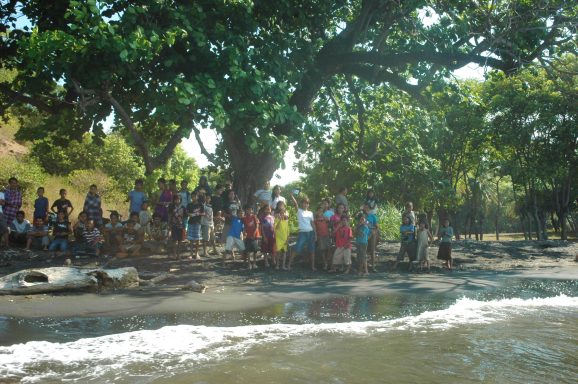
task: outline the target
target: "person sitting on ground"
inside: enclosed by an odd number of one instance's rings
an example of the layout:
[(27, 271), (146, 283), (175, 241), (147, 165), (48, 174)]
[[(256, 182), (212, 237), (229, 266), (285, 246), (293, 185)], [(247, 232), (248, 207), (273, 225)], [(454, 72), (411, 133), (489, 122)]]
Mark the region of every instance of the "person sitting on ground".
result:
[(64, 212), (67, 220), (74, 209), (72, 203), (66, 198), (67, 194), (66, 189), (60, 189), (59, 194), (60, 198), (54, 201), (51, 207), (51, 212), (58, 214), (58, 212)]
[(407, 253), (410, 263), (415, 257), (416, 246), (415, 241), (415, 226), (412, 224), (410, 224), (410, 218), (407, 216), (403, 216), (403, 223), (400, 227), (401, 241), (400, 249), (396, 260), (392, 266), (391, 270), (395, 270), (398, 267), (399, 263), (403, 261)]
[(84, 230), (86, 227), (88, 219), (88, 216), (86, 212), (82, 211), (81, 211), (78, 216), (77, 222), (74, 224), (73, 229), (74, 238), (76, 243), (80, 243), (84, 242), (83, 234)]
[(59, 256), (60, 252), (65, 253), (68, 251), (68, 238), (71, 233), (70, 224), (66, 218), (64, 212), (62, 211), (58, 213), (56, 222), (54, 224), (52, 230), (53, 239), (49, 246), (49, 250), (52, 254), (51, 255), (52, 257)]
[(87, 220), (86, 226), (83, 232), (84, 243), (86, 252), (97, 257), (100, 255), (101, 249), (104, 243), (104, 238), (99, 230), (96, 226), (94, 220)]
[(33, 220), (39, 217), (43, 219), (46, 224), (48, 220), (48, 215), (49, 203), (48, 199), (44, 195), (45, 191), (44, 187), (39, 187), (37, 190), (37, 198), (34, 202), (34, 207)]
[(332, 266), (329, 272), (337, 272), (336, 267), (341, 266), (340, 271), (347, 275), (350, 271), (352, 262), (351, 259), (351, 248), (352, 246), (351, 241), (353, 237), (352, 229), (349, 225), (349, 217), (346, 215), (342, 215), (341, 220), (338, 227), (335, 231), (335, 242), (336, 248), (333, 257)]
[(234, 249), (237, 248), (240, 252), (244, 252), (245, 248), (244, 243), (242, 238), (243, 230), (243, 223), (241, 219), (243, 215), (243, 211), (240, 209), (231, 211), (230, 218), (231, 222), (227, 234), (225, 246), (225, 251), (223, 254), (222, 265), (225, 266), (227, 255), (231, 254), (233, 260), (235, 260)]
[(16, 214), (16, 218), (12, 222), (10, 226), (9, 240), (10, 244), (15, 245), (25, 246), (27, 244), (28, 234), (31, 228), (31, 224), (25, 217), (24, 211), (18, 211)]
[(118, 247), (122, 241), (122, 235), (123, 225), (120, 221), (120, 216), (117, 211), (112, 211), (109, 217), (111, 221), (104, 226), (104, 244), (107, 252), (115, 253)]
[(119, 246), (119, 250), (115, 256), (122, 258), (128, 256), (139, 256), (142, 245), (140, 238), (140, 233), (135, 227), (140, 224), (134, 222), (133, 220), (129, 220), (124, 226), (122, 232), (122, 240)]
[(27, 236), (26, 251), (36, 250), (42, 250), (47, 251), (49, 243), (48, 231), (48, 227), (40, 217), (34, 220), (33, 226), (29, 230)]
[(161, 216), (155, 213), (152, 217), (152, 221), (149, 225), (147, 235), (148, 239), (145, 243), (145, 247), (149, 249), (154, 253), (159, 253), (164, 252), (167, 244), (168, 238), (168, 224), (161, 221)]
[(125, 229), (129, 222), (134, 224), (133, 225), (134, 229), (137, 233), (137, 238), (136, 240), (141, 244), (144, 240), (144, 229), (141, 225), (140, 222), (140, 218), (138, 213), (130, 213), (129, 218), (129, 219), (124, 225)]

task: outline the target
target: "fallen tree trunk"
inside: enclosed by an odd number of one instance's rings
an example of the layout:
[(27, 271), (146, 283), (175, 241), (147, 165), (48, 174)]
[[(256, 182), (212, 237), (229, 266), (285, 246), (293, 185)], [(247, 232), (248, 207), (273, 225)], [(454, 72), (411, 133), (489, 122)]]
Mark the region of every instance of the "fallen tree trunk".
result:
[(139, 284), (138, 271), (133, 267), (113, 269), (85, 269), (65, 267), (54, 267), (50, 268), (27, 269), (6, 276), (0, 277), (0, 294), (31, 294), (63, 291), (86, 290), (97, 289), (102, 287), (123, 288), (137, 287)]

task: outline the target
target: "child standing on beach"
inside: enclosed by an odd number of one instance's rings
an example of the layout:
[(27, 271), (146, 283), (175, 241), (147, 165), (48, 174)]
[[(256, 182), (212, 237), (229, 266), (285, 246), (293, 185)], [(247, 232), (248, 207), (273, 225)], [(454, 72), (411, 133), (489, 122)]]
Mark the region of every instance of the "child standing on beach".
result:
[(330, 248), (329, 225), (329, 218), (325, 217), (323, 208), (322, 206), (317, 209), (315, 219), (315, 224), (317, 236), (317, 251), (320, 255), (322, 259), (323, 263), (323, 269), (327, 270), (330, 263)]
[(313, 212), (308, 209), (310, 203), (309, 199), (305, 198), (301, 200), (301, 208), (298, 204), (293, 193), (292, 192), (291, 198), (297, 211), (298, 227), (298, 237), (294, 252), (291, 252), (289, 259), (288, 270), (291, 270), (292, 261), (296, 254), (300, 254), (304, 248), (308, 251), (310, 258), (312, 271), (316, 271), (315, 264), (315, 249), (316, 235), (314, 223), (314, 217)]
[(428, 271), (430, 267), (429, 260), (428, 252), (429, 242), (433, 241), (433, 237), (427, 225), (424, 221), (420, 221), (419, 226), (417, 232), (417, 260), (421, 270), (425, 266)]
[(38, 198), (34, 202), (34, 212), (33, 217), (34, 219), (38, 218), (42, 218), (46, 224), (47, 223), (48, 217), (48, 213), (49, 203), (48, 199), (44, 195), (45, 191), (44, 187), (39, 187), (37, 190), (37, 194)]
[(357, 258), (359, 275), (368, 276), (367, 250), (369, 237), (371, 232), (366, 220), (365, 215), (361, 214), (358, 217), (358, 224), (356, 228), (356, 236)]
[[(257, 268), (257, 264), (256, 264), (258, 248), (257, 240), (259, 236), (259, 221), (256, 215), (255, 215), (251, 206), (247, 205), (245, 208), (245, 214), (242, 219), (244, 228), (244, 243), (245, 247), (244, 256), (248, 264), (248, 268), (251, 269)], [(253, 262), (251, 262), (251, 252), (253, 255)]]
[(452, 238), (454, 235), (453, 229), (450, 225), (450, 222), (448, 218), (445, 218), (442, 223), (442, 226), (439, 231), (438, 236), (440, 241), (437, 258), (444, 261), (444, 266), (451, 271), (452, 269)]
[[(184, 242), (184, 232), (183, 219), (186, 214), (185, 210), (181, 204), (181, 199), (180, 195), (176, 194), (173, 197), (173, 202), (168, 207), (168, 222), (171, 230), (172, 248), (172, 254), (175, 260), (180, 260), (180, 245), (183, 240)], [(160, 217), (162, 222), (163, 214), (156, 211), (153, 217)]]
[(242, 239), (243, 227), (243, 223), (241, 219), (243, 215), (243, 211), (240, 209), (231, 211), (230, 216), (230, 223), (229, 230), (227, 234), (225, 246), (225, 251), (223, 254), (222, 265), (225, 266), (227, 254), (229, 253), (232, 255), (232, 259), (235, 260), (234, 252), (234, 248), (237, 248), (240, 252), (244, 252), (245, 248), (244, 243)]
[(213, 209), (211, 204), (212, 200), (212, 195), (205, 195), (204, 213), (205, 213), (201, 220), (201, 229), (203, 241), (203, 256), (206, 257), (207, 255), (207, 246), (210, 245), (212, 246), (214, 255), (219, 253), (216, 248), (215, 237), (215, 230), (213, 214)]
[(330, 272), (336, 272), (336, 267), (340, 264), (340, 271), (347, 275), (350, 271), (351, 265), (351, 242), (353, 235), (348, 219), (348, 215), (342, 215), (341, 220), (335, 232), (335, 240), (336, 248), (333, 257), (332, 266)]
[(261, 247), (261, 252), (263, 255), (265, 266), (268, 266), (268, 261), (269, 257), (272, 257), (272, 262), (278, 266), (277, 257), (275, 251), (276, 242), (275, 237), (275, 219), (272, 214), (270, 206), (264, 205), (260, 210), (259, 217), (260, 227), (260, 231), (262, 236)]
[(276, 265), (276, 269), (279, 269), (279, 265), (280, 263), (284, 271), (286, 268), (286, 258), (288, 250), (289, 230), (289, 217), (286, 210), (286, 206), (284, 201), (278, 201), (275, 212), (274, 223), (275, 251), (273, 255), (274, 263)]
[(198, 260), (200, 259), (199, 252), (202, 237), (201, 230), (201, 221), (204, 214), (204, 195), (195, 193), (193, 192), (190, 196), (190, 203), (187, 205), (186, 210), (188, 216), (187, 239), (190, 244), (190, 255), (189, 260), (193, 259)]
[(404, 260), (406, 253), (410, 261), (410, 265), (413, 258), (414, 258), (415, 248), (414, 244), (415, 234), (415, 226), (412, 224), (410, 224), (410, 218), (407, 216), (403, 216), (403, 222), (400, 228), (401, 242), (399, 251), (396, 260), (393, 264), (391, 269), (395, 270), (401, 261), (402, 262)]

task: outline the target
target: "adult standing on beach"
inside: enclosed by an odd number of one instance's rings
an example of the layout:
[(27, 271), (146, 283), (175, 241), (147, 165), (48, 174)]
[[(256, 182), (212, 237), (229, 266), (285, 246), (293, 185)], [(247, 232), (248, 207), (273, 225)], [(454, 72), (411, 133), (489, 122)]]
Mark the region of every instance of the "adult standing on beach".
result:
[(211, 195), (214, 193), (209, 185), (207, 176), (203, 175), (202, 175), (199, 180), (198, 184), (193, 191), (195, 193), (200, 194), (198, 193), (202, 193), (205, 195)]
[(270, 204), (270, 206), (272, 210), (276, 210), (278, 204), (281, 200), (286, 206), (286, 201), (285, 197), (281, 196), (281, 187), (277, 184), (273, 189)]
[(452, 269), (452, 237), (454, 236), (453, 229), (450, 225), (448, 217), (443, 219), (442, 226), (439, 230), (438, 237), (440, 241), (437, 258), (445, 262), (444, 266), (451, 271)]
[(3, 191), (0, 191), (0, 246), (3, 245), (8, 246), (8, 227), (6, 222), (6, 218), (3, 212), (3, 208), (5, 204), (5, 195)]
[(402, 220), (403, 222), (403, 217), (408, 217), (410, 226), (411, 225), (416, 225), (416, 220), (415, 213), (413, 210), (413, 203), (410, 201), (408, 201), (405, 206), (405, 210), (402, 215)]
[(169, 216), (169, 212), (168, 207), (173, 201), (173, 195), (171, 191), (167, 187), (166, 180), (163, 178), (159, 178), (157, 183), (159, 190), (157, 193), (158, 195), (156, 201), (155, 208), (154, 212), (160, 215), (162, 222), (168, 222)]
[(144, 185), (144, 181), (141, 179), (135, 179), (135, 186), (133, 190), (129, 192), (127, 199), (130, 203), (129, 210), (129, 214), (135, 212), (140, 213), (142, 206), (146, 199), (146, 196), (143, 190)]
[(89, 220), (94, 220), (95, 224), (99, 227), (102, 225), (103, 221), (102, 219), (103, 213), (101, 205), (101, 198), (97, 192), (97, 187), (94, 183), (89, 187), (89, 191), (85, 199), (83, 209), (87, 214)]
[(9, 227), (12, 222), (16, 217), (17, 212), (19, 211), (22, 205), (22, 194), (19, 188), (18, 181), (15, 177), (11, 177), (8, 182), (9, 182), (8, 188), (4, 192), (4, 203), (3, 212), (6, 219), (6, 225)]
[(262, 206), (271, 204), (272, 196), (272, 192), (270, 189), (270, 182), (266, 181), (264, 184), (262, 189), (257, 190), (254, 194), (255, 200), (256, 198), (256, 203), (257, 209), (260, 209)]
[(345, 210), (346, 214), (349, 210), (348, 201), (346, 196), (348, 191), (346, 187), (341, 187), (338, 194), (336, 195), (335, 200), (336, 206), (340, 204), (342, 204), (345, 208)]

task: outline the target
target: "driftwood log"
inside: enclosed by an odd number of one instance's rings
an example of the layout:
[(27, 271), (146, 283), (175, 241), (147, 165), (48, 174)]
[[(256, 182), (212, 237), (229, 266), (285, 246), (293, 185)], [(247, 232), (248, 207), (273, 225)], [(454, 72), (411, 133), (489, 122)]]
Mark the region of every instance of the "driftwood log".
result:
[(97, 289), (102, 287), (123, 288), (137, 287), (139, 283), (138, 271), (133, 267), (120, 268), (116, 269), (85, 269), (66, 267), (53, 267), (51, 268), (28, 269), (4, 276), (0, 278), (0, 294), (29, 294), (44, 293), (62, 291), (85, 290)]
[(185, 284), (182, 288), (184, 290), (188, 290), (201, 293), (205, 293), (205, 292), (207, 288), (205, 285), (199, 283), (194, 280), (191, 280), (191, 281)]

